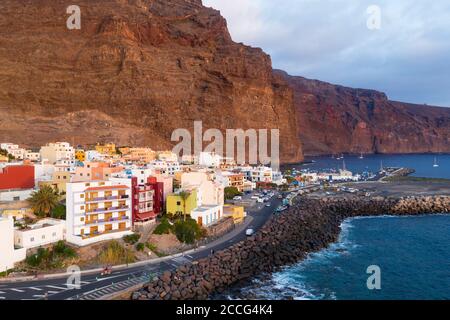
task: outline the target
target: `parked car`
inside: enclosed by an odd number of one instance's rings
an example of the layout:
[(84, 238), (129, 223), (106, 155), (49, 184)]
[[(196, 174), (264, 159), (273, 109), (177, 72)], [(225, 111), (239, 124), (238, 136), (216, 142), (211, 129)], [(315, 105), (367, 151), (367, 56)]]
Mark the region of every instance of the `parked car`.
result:
[(254, 235), (255, 232), (254, 229), (249, 228), (249, 229), (246, 230), (246, 236), (250, 236)]
[(268, 207), (271, 207), (271, 203), (268, 203), (264, 206)]
[(240, 196), (235, 196), (233, 199), (233, 200), (238, 201), (238, 200), (242, 200), (242, 197)]

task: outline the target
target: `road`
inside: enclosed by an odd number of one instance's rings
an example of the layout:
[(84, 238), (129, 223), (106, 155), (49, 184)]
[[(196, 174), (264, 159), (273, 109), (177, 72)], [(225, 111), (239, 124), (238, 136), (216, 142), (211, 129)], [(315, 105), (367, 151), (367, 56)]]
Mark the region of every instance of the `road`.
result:
[(162, 262), (152, 263), (142, 266), (126, 268), (121, 270), (113, 271), (110, 275), (104, 276), (97, 274), (83, 275), (81, 279), (80, 288), (76, 289), (66, 286), (67, 277), (52, 279), (38, 280), (10, 283), (0, 282), (0, 300), (31, 300), (46, 299), (53, 300), (76, 299), (97, 299), (102, 297), (143, 283), (148, 281), (158, 274), (168, 270), (172, 270), (180, 266), (208, 256), (213, 252), (217, 252), (245, 239), (246, 237), (245, 231), (250, 227), (256, 231), (262, 227), (274, 213), (276, 207), (280, 205), (281, 201), (274, 196), (271, 200), (271, 206), (266, 208), (264, 204), (258, 204), (258, 210), (249, 212), (245, 222), (229, 233), (203, 247), (198, 248), (194, 252)]

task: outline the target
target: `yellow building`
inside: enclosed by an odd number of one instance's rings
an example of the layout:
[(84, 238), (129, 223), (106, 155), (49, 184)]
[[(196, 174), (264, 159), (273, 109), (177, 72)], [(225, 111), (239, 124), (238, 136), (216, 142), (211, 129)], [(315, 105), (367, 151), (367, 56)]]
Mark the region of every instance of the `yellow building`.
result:
[(85, 151), (81, 149), (77, 149), (75, 152), (75, 159), (81, 162), (84, 162), (86, 159)]
[(113, 143), (109, 143), (105, 144), (97, 144), (95, 148), (95, 150), (101, 154), (105, 154), (112, 155), (116, 153), (116, 145)]
[(54, 172), (52, 178), (52, 180), (46, 181), (39, 181), (39, 184), (38, 182), (39, 187), (46, 185), (51, 187), (56, 191), (60, 193), (66, 193), (66, 184), (70, 182), (71, 176), (72, 175), (68, 172)]
[(234, 221), (235, 224), (238, 224), (243, 222), (246, 216), (246, 212), (244, 211), (244, 207), (240, 206), (228, 205), (224, 205), (224, 217), (232, 217)]
[(169, 215), (185, 215), (183, 214), (190, 215), (192, 211), (198, 207), (197, 200), (197, 190), (192, 191), (187, 191), (184, 193), (188, 196), (185, 198), (180, 194), (173, 194), (168, 196), (166, 204), (166, 210)]
[(0, 155), (0, 162), (9, 162), (9, 160), (8, 156), (2, 155)]

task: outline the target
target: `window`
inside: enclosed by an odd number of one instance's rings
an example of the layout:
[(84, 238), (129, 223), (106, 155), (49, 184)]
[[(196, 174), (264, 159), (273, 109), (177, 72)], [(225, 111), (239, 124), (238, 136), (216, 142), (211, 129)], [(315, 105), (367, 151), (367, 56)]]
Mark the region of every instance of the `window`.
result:
[(90, 186), (90, 183), (86, 183), (85, 186), (88, 187)]
[(80, 210), (84, 210), (85, 208), (85, 206), (80, 206)]
[(85, 195), (84, 194), (80, 194), (80, 198), (82, 198), (83, 199)]
[(13, 199), (13, 201), (20, 201), (20, 196), (14, 196)]
[(82, 222), (84, 222), (85, 218), (84, 220), (84, 217), (81, 217), (80, 220)]
[(53, 232), (52, 236), (55, 237), (56, 237), (56, 232)]
[(30, 240), (30, 242), (34, 242), (34, 237), (31, 237)]
[(42, 239), (45, 239), (45, 235), (42, 235)]
[(177, 201), (177, 206), (180, 206), (181, 204), (181, 202), (179, 201)]

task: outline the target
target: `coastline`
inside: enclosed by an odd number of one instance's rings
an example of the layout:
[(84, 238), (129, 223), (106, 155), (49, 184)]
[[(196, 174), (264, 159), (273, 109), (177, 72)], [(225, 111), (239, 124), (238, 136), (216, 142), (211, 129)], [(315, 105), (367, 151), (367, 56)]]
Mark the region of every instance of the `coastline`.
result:
[(213, 294), (219, 293), (243, 280), (249, 279), (258, 275), (271, 273), (287, 266), (292, 265), (306, 258), (308, 254), (319, 251), (338, 241), (342, 224), (346, 219), (356, 217), (385, 216), (412, 216), (435, 214), (441, 214), (450, 212), (450, 197), (446, 196), (402, 198), (387, 197), (344, 199), (322, 199), (318, 200), (302, 198), (297, 198), (293, 207), (281, 215), (273, 217), (256, 235), (214, 255), (199, 261), (195, 264), (183, 266), (172, 272), (167, 272), (131, 295), (133, 299), (143, 300), (152, 299), (176, 300), (195, 299), (206, 299)]

